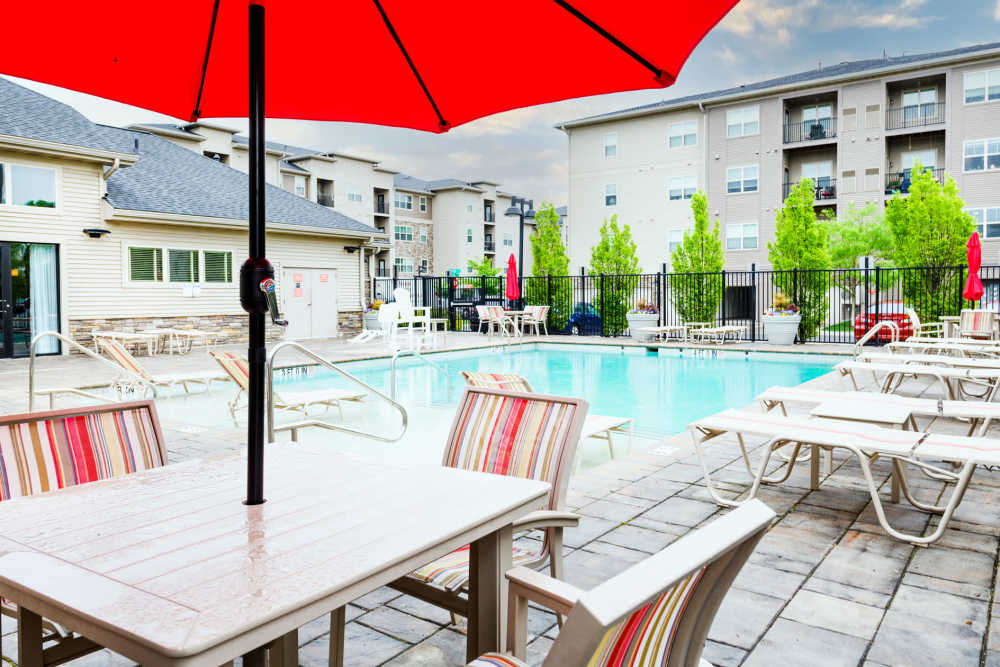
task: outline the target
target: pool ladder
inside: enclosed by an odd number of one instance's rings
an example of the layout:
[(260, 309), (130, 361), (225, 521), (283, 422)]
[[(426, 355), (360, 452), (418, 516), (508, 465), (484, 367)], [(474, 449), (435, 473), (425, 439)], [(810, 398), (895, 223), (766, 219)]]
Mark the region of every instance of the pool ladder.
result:
[[(297, 441), (298, 429), (314, 427), (343, 432), (382, 442), (395, 442), (401, 439), (407, 430), (408, 416), (405, 408), (394, 399), (389, 397), (333, 363), (323, 358), (296, 341), (286, 341), (276, 345), (270, 350), (266, 364), (266, 390), (267, 442), (273, 442), (275, 433), (279, 431), (290, 431), (292, 441)], [(275, 360), (281, 351), (294, 348), (319, 365), (338, 374), (371, 394), (387, 403), (401, 415), (401, 426), (398, 434), (386, 436), (328, 422), (323, 420), (307, 417), (299, 421), (275, 426), (273, 417), (275, 412), (273, 382), (275, 367)]]
[(449, 375), (443, 368), (431, 361), (421, 354), (419, 350), (415, 348), (408, 348), (406, 349), (397, 349), (393, 355), (390, 364), (390, 395), (392, 400), (397, 399), (396, 365), (397, 359), (402, 356), (413, 356), (432, 368), (445, 376), (447, 396), (450, 400), (451, 394), (451, 380)]
[(894, 321), (888, 320), (880, 320), (870, 329), (856, 342), (854, 352), (854, 358), (858, 357), (862, 354), (864, 345), (876, 335), (881, 329), (886, 328), (890, 329), (891, 342), (895, 342), (899, 340), (900, 336), (900, 331), (898, 326)]

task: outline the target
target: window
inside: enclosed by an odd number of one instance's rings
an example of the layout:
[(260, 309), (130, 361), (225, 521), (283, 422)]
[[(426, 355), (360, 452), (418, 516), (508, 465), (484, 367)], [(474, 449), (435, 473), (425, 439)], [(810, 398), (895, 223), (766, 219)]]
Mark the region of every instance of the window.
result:
[(936, 102), (936, 88), (926, 88), (917, 90), (905, 91), (902, 96), (903, 108), (903, 116), (904, 122), (915, 121), (922, 119), (931, 118), (937, 115)]
[(963, 78), (964, 82), (964, 98), (965, 104), (976, 104), (991, 101), (1000, 100), (1000, 69), (965, 73)]
[(470, 227), (467, 231), (466, 237), (467, 239), (467, 243), (472, 243), (473, 241), (473, 231)]
[(426, 229), (421, 228), (420, 233), (420, 242), (423, 243), (427, 243), (427, 233)]
[(867, 168), (865, 171), (865, 179), (864, 183), (865, 191), (875, 191), (880, 189), (880, 170), (877, 168)]
[(232, 283), (232, 253), (228, 251), (204, 251), (204, 281), (207, 283)]
[(472, 204), (468, 204), (466, 208), (468, 213), (472, 213), (474, 212), (474, 208)]
[(412, 258), (396, 257), (394, 260), (394, 265), (398, 273), (413, 274), (413, 262)]
[(394, 236), (395, 240), (406, 241), (413, 241), (413, 227), (406, 225), (395, 225), (394, 232)]
[(394, 197), (394, 206), (399, 209), (412, 210), (413, 206), (413, 199), (412, 195), (399, 193), (397, 192)]
[(856, 172), (853, 170), (847, 170), (842, 172), (841, 178), (840, 189), (842, 193), (853, 193), (856, 189)]
[(7, 177), (10, 183), (4, 184), (4, 165), (0, 165), (0, 203), (6, 203), (14, 205), (47, 208), (56, 208), (56, 192), (55, 173), (54, 169), (16, 165), (5, 165), (9, 170)]
[(872, 105), (866, 105), (866, 128), (877, 128), (881, 126), (881, 113), (879, 104)]
[(727, 193), (737, 193), (756, 192), (758, 189), (758, 165), (752, 165), (750, 166), (727, 168)]
[(149, 248), (133, 247), (129, 249), (129, 280), (135, 282), (162, 282), (163, 278), (162, 248)]
[(915, 165), (919, 163), (924, 169), (934, 169), (936, 164), (936, 150), (933, 149), (929, 150), (908, 152), (902, 153), (902, 169), (904, 174), (908, 176)]
[(604, 157), (607, 158), (612, 158), (617, 156), (617, 133), (609, 133), (604, 135), (603, 134)]
[(743, 250), (756, 249), (758, 245), (758, 225), (755, 221), (751, 223), (740, 223), (727, 225), (726, 242), (726, 246), (727, 250)]
[(684, 230), (680, 229), (673, 229), (668, 231), (668, 253), (671, 254), (682, 244), (683, 240)]
[(423, 212), (427, 212), (427, 197), (423, 196), (419, 196), (419, 211)]
[(807, 178), (811, 179), (816, 187), (829, 187), (832, 176), (832, 162), (814, 162), (812, 163), (804, 163), (802, 166), (802, 178)]
[(363, 202), (363, 196), (361, 192), (349, 190), (347, 195), (348, 201), (359, 202)]
[(668, 132), (669, 136), (668, 143), (668, 148), (672, 149), (697, 145), (697, 121), (693, 120), (676, 123), (671, 123), (668, 127)]
[(605, 187), (605, 194), (604, 198), (606, 207), (613, 207), (617, 205), (617, 191), (616, 184), (607, 184)]
[(735, 137), (748, 136), (757, 134), (759, 130), (759, 106), (752, 106), (735, 109), (731, 109), (727, 111), (727, 136), (731, 138)]
[(803, 126), (810, 126), (814, 124), (820, 124), (829, 129), (832, 112), (832, 105), (828, 104), (804, 107), (802, 111)]
[(298, 175), (294, 177), (294, 194), (301, 197), (306, 197), (306, 178), (303, 176), (298, 176)]
[(843, 130), (848, 131), (857, 129), (857, 109), (853, 107), (851, 108), (843, 109)]
[(976, 231), (984, 238), (1000, 238), (1000, 206), (996, 207), (990, 207), (970, 209), (965, 211), (971, 215), (976, 226)]
[(964, 172), (1000, 169), (1000, 138), (985, 139), (965, 141), (963, 145), (964, 165)]
[(199, 282), (200, 275), (199, 270), (199, 253), (195, 250), (168, 249), (168, 278), (170, 282)]
[(428, 260), (426, 259), (422, 259), (420, 265), (420, 273), (422, 274), (426, 274), (430, 271), (428, 271), (429, 267)]
[(670, 179), (669, 188), (669, 200), (691, 199), (696, 191), (697, 187), (697, 179), (694, 175), (687, 177), (675, 177)]
[(502, 243), (504, 247), (511, 248), (513, 247), (513, 241), (511, 233), (504, 233)]

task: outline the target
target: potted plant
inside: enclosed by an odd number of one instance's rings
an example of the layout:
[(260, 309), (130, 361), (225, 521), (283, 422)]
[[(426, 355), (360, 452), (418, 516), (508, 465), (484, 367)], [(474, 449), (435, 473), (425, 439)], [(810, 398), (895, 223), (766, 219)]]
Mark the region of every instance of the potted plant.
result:
[(380, 327), (378, 319), (378, 314), (379, 308), (385, 303), (380, 300), (375, 300), (368, 305), (364, 310), (362, 314), (363, 330), (378, 330)]
[(765, 336), (770, 344), (781, 345), (788, 345), (793, 344), (801, 321), (801, 315), (799, 307), (786, 296), (780, 292), (774, 295), (771, 308), (762, 315)]
[(629, 310), (626, 317), (631, 337), (638, 341), (646, 341), (650, 339), (651, 335), (647, 333), (637, 333), (637, 329), (647, 327), (653, 327), (657, 326), (659, 319), (659, 312), (658, 308), (654, 303), (644, 300), (640, 300), (637, 304), (635, 308)]

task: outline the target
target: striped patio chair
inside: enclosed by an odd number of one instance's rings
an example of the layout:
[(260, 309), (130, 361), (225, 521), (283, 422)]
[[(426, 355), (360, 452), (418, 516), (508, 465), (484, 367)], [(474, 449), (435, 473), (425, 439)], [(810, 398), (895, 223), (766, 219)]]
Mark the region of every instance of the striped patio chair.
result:
[[(533, 551), (514, 547), (513, 564), (534, 567), (548, 560), (552, 577), (561, 578), (563, 570), (562, 555), (563, 528), (578, 526), (579, 516), (564, 510), (568, 479), (588, 406), (582, 399), (549, 396), (524, 392), (510, 392), (484, 388), (465, 387), (443, 456), (443, 466), (545, 481), (552, 486), (545, 509), (533, 512), (514, 525), (515, 532), (540, 528), (544, 533), (539, 549)], [(469, 581), (469, 547), (465, 546), (417, 570), (393, 584), (395, 588), (442, 607), (454, 614), (467, 616), (467, 600), (461, 596)]]
[[(342, 401), (362, 401), (367, 394), (363, 391), (339, 389), (324, 389), (315, 391), (274, 393), (274, 404), (276, 408), (308, 414), (311, 406), (336, 407), (343, 422), (344, 418)], [(248, 361), (244, 358), (228, 352), (210, 351), (210, 356), (216, 360), (231, 380), (237, 384), (238, 392), (228, 404), (230, 415), (236, 421), (238, 411), (247, 408), (247, 397), (249, 393), (249, 374)]]
[(587, 592), (523, 567), (506, 572), (510, 585), (508, 653), (489, 653), (469, 663), (469, 667), (525, 667), (528, 605), (530, 601), (568, 617), (541, 664), (545, 667), (573, 665), (596, 667), (664, 666), (669, 667), (711, 667), (701, 656), (710, 626), (728, 589), (776, 515), (762, 501), (751, 502), (676, 541), (672, 545)]
[(197, 371), (185, 373), (165, 374), (154, 374), (150, 372), (130, 353), (118, 341), (108, 338), (99, 337), (97, 341), (100, 348), (125, 371), (140, 378), (145, 384), (153, 389), (154, 393), (157, 388), (170, 388), (179, 384), (183, 386), (186, 394), (189, 389), (187, 384), (191, 383), (204, 385), (206, 391), (211, 391), (212, 381), (226, 381), (226, 375), (216, 371)]
[[(154, 403), (151, 399), (4, 416), (0, 417), (0, 501), (7, 501), (159, 467), (167, 464), (167, 454)], [(56, 664), (99, 650), (103, 647), (47, 619), (43, 623), (44, 634), (43, 665)], [(17, 618), (17, 606), (0, 598), (0, 613)]]
[(525, 306), (526, 312), (521, 321), (522, 329), (533, 328), (535, 335), (540, 335), (539, 326), (548, 335), (546, 322), (548, 313), (550, 307), (546, 305)]
[(991, 339), (996, 337), (997, 329), (996, 322), (997, 314), (990, 310), (980, 309), (963, 309), (960, 314), (960, 320), (959, 324), (960, 332), (960, 336), (964, 338)]

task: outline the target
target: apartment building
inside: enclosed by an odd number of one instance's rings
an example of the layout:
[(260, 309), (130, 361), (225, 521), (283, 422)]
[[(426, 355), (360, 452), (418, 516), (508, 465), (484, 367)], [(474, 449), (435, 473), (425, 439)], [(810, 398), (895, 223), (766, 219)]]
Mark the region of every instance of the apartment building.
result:
[(569, 138), (569, 205), (575, 213), (567, 237), (572, 266), (585, 266), (602, 222), (614, 214), (632, 227), (643, 271), (670, 270), (670, 252), (691, 225), (690, 198), (699, 189), (708, 195), (710, 221), (719, 221), (724, 239), (727, 269), (768, 268), (767, 244), (774, 239), (775, 217), (790, 189), (804, 176), (815, 181), (815, 210), (842, 211), (849, 204), (881, 204), (895, 196), (906, 196), (911, 168), (917, 163), (932, 168), (938, 178), (953, 177), (984, 241), (984, 262), (1000, 262), (1000, 42), (939, 52), (841, 63), (766, 81), (631, 108), (560, 124)]

